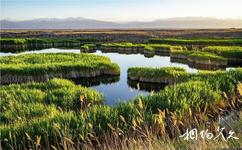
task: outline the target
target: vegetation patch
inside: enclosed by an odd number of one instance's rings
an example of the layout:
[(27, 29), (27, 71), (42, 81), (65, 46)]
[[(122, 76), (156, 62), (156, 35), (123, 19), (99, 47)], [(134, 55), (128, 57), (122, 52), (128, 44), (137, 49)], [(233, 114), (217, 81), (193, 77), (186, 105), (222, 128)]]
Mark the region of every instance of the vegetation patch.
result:
[(201, 45), (208, 46), (212, 45), (225, 46), (241, 46), (242, 44), (242, 39), (187, 39), (169, 38), (154, 38), (149, 40), (149, 43), (156, 44), (163, 44), (180, 45)]
[(185, 62), (183, 63), (193, 64), (206, 65), (213, 66), (217, 67), (216, 66), (222, 67), (227, 66), (228, 62), (229, 61), (225, 58), (216, 54), (207, 52), (191, 51), (172, 51), (171, 54), (171, 59), (183, 60)]
[(181, 75), (185, 73), (186, 73), (185, 69), (177, 67), (171, 67), (157, 68), (139, 67), (128, 68), (128, 78), (131, 80), (135, 80), (143, 82), (149, 82), (162, 83), (166, 83), (170, 84), (174, 83), (177, 78)]
[(227, 66), (227, 59), (221, 56), (216, 55), (216, 54), (205, 52), (193, 52), (188, 55), (188, 61), (199, 64), (211, 65), (218, 66)]
[(96, 45), (94, 44), (85, 44), (81, 46), (81, 51), (84, 52), (92, 52), (97, 49)]
[[(33, 82), (31, 83), (13, 84), (2, 86), (0, 88), (1, 97), (0, 106), (4, 112), (2, 115), (8, 114), (12, 111), (16, 111), (17, 114), (25, 110), (21, 110), (21, 107), (25, 107), (30, 110), (34, 111), (21, 104), (43, 104), (47, 106), (52, 104), (61, 108), (64, 110), (79, 110), (85, 106), (82, 105), (95, 104), (99, 104), (103, 102), (103, 96), (97, 92), (97, 91), (76, 85), (72, 82), (68, 80), (62, 79), (52, 79), (46, 82), (37, 83)], [(41, 105), (38, 107), (42, 107)], [(17, 117), (14, 118), (17, 119)]]
[(207, 82), (211, 84), (215, 87), (220, 89), (221, 91), (233, 93), (231, 92), (235, 91), (234, 86), (238, 81), (242, 81), (242, 68), (232, 69), (228, 71), (200, 71), (196, 74), (192, 73), (187, 73), (184, 69), (176, 67), (153, 68), (139, 67), (140, 68), (135, 67), (133, 68), (129, 68), (128, 71), (128, 78), (132, 80), (136, 80), (143, 81), (143, 79), (147, 79), (144, 81), (148, 82), (163, 83), (164, 81), (160, 79), (164, 78), (168, 78), (172, 80), (171, 84), (172, 83), (178, 83), (192, 81), (202, 81)]
[(162, 53), (170, 53), (172, 49), (173, 50), (183, 50), (184, 48), (180, 46), (174, 46), (163, 44), (143, 44), (125, 43), (105, 43), (100, 45), (100, 49), (106, 51), (114, 51), (128, 53), (130, 52), (131, 54), (132, 52), (135, 53), (149, 54)]
[[(1, 122), (0, 127), (2, 141), (3, 148), (15, 147), (15, 146), (23, 148), (28, 146), (47, 147), (63, 147), (64, 142), (68, 146), (76, 147), (78, 143), (87, 146), (96, 147), (95, 143), (100, 142), (99, 148), (104, 146), (103, 141), (112, 139), (117, 142), (124, 137), (145, 138), (150, 138), (150, 133), (160, 140), (178, 136), (184, 133), (186, 129), (192, 129), (200, 126), (207, 122), (215, 119), (215, 115), (222, 112), (228, 107), (232, 108), (236, 108), (238, 103), (236, 97), (236, 85), (242, 78), (242, 69), (238, 69), (225, 72), (217, 72), (210, 78), (214, 80), (221, 74), (219, 77), (228, 76), (214, 83), (209, 82), (210, 73), (205, 73), (192, 77), (187, 77), (188, 82), (184, 81), (183, 83), (169, 86), (157, 93), (142, 97), (138, 97), (130, 102), (120, 103), (119, 105), (112, 107), (99, 105), (95, 105), (82, 111), (72, 111), (66, 108), (70, 105), (63, 105), (63, 111), (55, 110), (56, 103), (50, 103), (54, 106), (48, 106), (45, 112), (49, 113), (48, 109), (52, 111), (52, 115), (45, 114), (37, 108), (35, 113), (30, 116), (28, 111), (14, 111), (3, 115), (7, 121), (12, 123)], [(65, 80), (65, 83), (59, 82), (54, 84), (46, 83), (40, 83), (36, 84), (30, 83), (20, 85), (25, 89), (28, 87), (37, 86), (40, 91), (45, 92), (42, 88), (49, 89), (45, 87), (62, 87), (66, 84), (67, 88), (73, 84)], [(27, 101), (21, 100), (27, 106), (33, 103), (45, 104), (46, 100), (39, 99), (38, 101), (30, 98)], [(228, 91), (224, 92), (224, 86), (218, 86), (217, 83), (228, 86), (227, 83), (230, 83), (233, 92)], [(18, 85), (2, 86), (0, 91), (11, 89), (15, 90)], [(31, 118), (27, 121), (24, 120), (20, 121), (11, 120), (15, 114), (22, 118)], [(9, 107), (7, 102), (9, 100), (5, 98), (5, 102), (1, 104), (5, 107)], [(20, 99), (12, 99), (12, 101), (16, 101), (20, 104)], [(237, 147), (241, 145), (233, 144), (229, 147)], [(215, 131), (215, 126), (208, 129)], [(11, 92), (8, 96), (14, 96)], [(48, 82), (53, 82), (57, 80), (56, 79)], [(47, 84), (45, 86), (40, 84)], [(6, 110), (0, 109), (4, 112)], [(172, 140), (178, 140), (176, 138)]]
[(2, 38), (0, 39), (1, 47), (1, 51), (4, 52), (16, 52), (33, 49), (36, 48), (40, 48), (59, 47), (79, 47), (83, 44), (90, 43), (97, 43), (98, 41), (98, 40), (90, 38)]
[(0, 57), (1, 71), (1, 83), (23, 82), (32, 81), (44, 81), (54, 77), (69, 78), (89, 77), (93, 77), (103, 75), (119, 75), (120, 71), (118, 65), (111, 62), (109, 58), (102, 56), (98, 56), (90, 54), (82, 54), (64, 53), (52, 54), (33, 54), (14, 56)]
[(234, 46), (209, 46), (204, 48), (203, 47), (202, 51), (213, 53), (219, 55), (223, 57), (228, 58), (229, 61), (237, 61), (238, 63), (242, 63), (242, 47)]

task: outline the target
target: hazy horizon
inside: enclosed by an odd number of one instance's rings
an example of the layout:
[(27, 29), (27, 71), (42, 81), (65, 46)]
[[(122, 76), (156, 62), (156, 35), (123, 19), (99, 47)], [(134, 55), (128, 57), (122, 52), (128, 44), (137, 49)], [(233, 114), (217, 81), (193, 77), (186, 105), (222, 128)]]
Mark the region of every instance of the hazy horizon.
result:
[(9, 18), (8, 18), (3, 19), (2, 17), (1, 21), (5, 20), (10, 21), (14, 21), (19, 22), (26, 21), (43, 20), (51, 20), (49, 21), (54, 20), (79, 20), (77, 19), (81, 20), (82, 19), (89, 20), (104, 21), (118, 23), (122, 23), (139, 22), (151, 22), (161, 20), (177, 20), (175, 19), (179, 20), (186, 19), (190, 20), (189, 19), (194, 21), (194, 20), (198, 19), (202, 20), (203, 19), (220, 20), (240, 20), (238, 21), (242, 20), (242, 18), (223, 18), (207, 17), (192, 16), (189, 16), (185, 17), (176, 17), (164, 18), (160, 18), (149, 20), (140, 21), (140, 20), (121, 21), (112, 20), (98, 19), (93, 18), (79, 17), (74, 17), (58, 18), (52, 18), (54, 17), (48, 18), (35, 18), (29, 19), (17, 20)]
[(36, 19), (44, 19), (48, 18), (53, 19), (79, 18), (83, 18), (106, 21), (122, 22), (141, 21), (152, 21), (160, 19), (179, 18), (191, 18), (195, 17), (204, 18), (227, 19), (242, 19), (242, 9), (240, 8), (242, 5), (242, 0), (195, 0), (149, 0), (89, 0), (41, 0), (1, 0), (1, 20), (5, 20), (22, 21)]

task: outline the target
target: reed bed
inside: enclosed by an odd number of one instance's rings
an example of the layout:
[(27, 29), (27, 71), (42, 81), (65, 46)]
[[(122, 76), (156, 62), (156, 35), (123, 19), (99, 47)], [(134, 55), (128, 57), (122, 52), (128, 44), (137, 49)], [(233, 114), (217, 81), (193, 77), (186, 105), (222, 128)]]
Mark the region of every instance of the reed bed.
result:
[[(69, 101), (72, 94), (65, 87), (71, 88), (73, 86), (77, 87), (70, 82), (57, 79), (44, 83), (15, 84), (1, 87), (0, 91), (4, 91), (5, 95), (1, 94), (1, 98), (8, 102), (1, 103), (2, 108), (12, 107), (13, 101), (21, 105), (16, 105), (25, 111), (17, 111), (5, 109), (1, 109), (5, 122), (0, 123), (1, 139), (2, 148), (24, 149), (22, 148), (57, 149), (90, 149), (94, 148), (99, 149), (122, 149), (135, 147), (140, 145), (132, 142), (143, 143), (143, 150), (155, 145), (151, 144), (153, 140), (164, 146), (173, 145), (174, 149), (195, 146), (193, 142), (186, 142), (179, 140), (178, 136), (184, 133), (186, 129), (205, 127), (214, 132), (218, 126), (216, 119), (218, 115), (228, 112), (226, 110), (237, 109), (241, 103), (240, 96), (241, 92), (242, 70), (240, 68), (227, 71), (207, 72), (202, 72), (198, 74), (188, 74), (183, 76), (182, 83), (178, 83), (172, 86), (167, 86), (165, 89), (151, 95), (138, 97), (128, 102), (124, 102), (112, 107), (101, 105), (96, 105), (84, 107), (81, 111), (72, 105), (65, 105), (66, 100)], [(226, 143), (217, 140), (214, 147), (231, 148), (239, 148), (242, 144), (235, 140), (230, 140)], [(27, 92), (26, 95), (20, 96), (9, 91), (18, 91), (18, 85), (20, 89), (29, 88), (31, 92)], [(83, 102), (83, 98), (80, 93), (75, 100), (79, 104)], [(67, 94), (60, 94), (60, 92), (50, 92), (54, 89), (58, 91), (60, 87), (64, 88), (63, 92)], [(41, 96), (41, 94), (30, 94), (40, 92), (47, 93), (55, 93), (48, 96)], [(204, 144), (208, 149), (209, 142), (202, 140), (200, 144)], [(18, 118), (29, 118), (27, 122), (26, 119), (13, 120), (14, 116), (18, 116)], [(183, 72), (183, 69), (173, 68), (169, 71), (179, 71)], [(92, 96), (94, 91), (90, 91), (91, 103), (95, 98)], [(34, 109), (29, 111), (27, 106), (32, 104)], [(42, 109), (46, 102), (48, 105), (43, 112)], [(60, 96), (59, 98), (53, 98), (56, 94)], [(63, 105), (59, 105), (60, 101), (64, 103)], [(11, 111), (11, 113), (5, 113), (5, 111)], [(64, 101), (60, 99), (67, 97)], [(47, 102), (45, 98), (50, 99)], [(168, 145), (162, 142), (168, 142)]]
[(169, 38), (154, 38), (149, 40), (149, 43), (154, 44), (163, 44), (180, 45), (201, 45), (208, 46), (212, 45), (225, 46), (241, 46), (242, 44), (242, 39), (187, 39)]
[(234, 90), (235, 92), (234, 86), (238, 81), (242, 82), (242, 70), (241, 68), (231, 69), (227, 71), (219, 71), (221, 70), (215, 71), (200, 71), (196, 74), (192, 73), (187, 73), (183, 68), (177, 67), (171, 67), (155, 68), (137, 67), (133, 67), (128, 69), (128, 78), (132, 80), (137, 80), (142, 82), (142, 79), (147, 79), (146, 82), (163, 83), (163, 78), (165, 79), (169, 78), (173, 81), (169, 83), (178, 83), (190, 81), (204, 81), (208, 82), (214, 86), (214, 87), (218, 88), (224, 92), (228, 92), (233, 93)]
[(97, 40), (96, 39), (86, 38), (1, 38), (0, 42), (2, 46), (3, 45), (7, 45), (22, 44), (30, 44), (47, 43), (61, 43), (65, 42), (74, 43), (84, 43), (93, 42), (97, 42)]
[(13, 56), (2, 57), (0, 58), (1, 70), (1, 83), (23, 82), (32, 81), (44, 81), (54, 77), (69, 78), (92, 77), (103, 75), (119, 75), (119, 66), (111, 62), (109, 58), (102, 56), (98, 56), (90, 54), (84, 54), (62, 53), (54, 54), (49, 53), (45, 54), (33, 54)]
[(113, 51), (124, 52), (129, 52), (143, 53), (148, 54), (153, 53), (151, 54), (160, 53), (170, 53), (171, 50), (182, 50), (185, 48), (181, 46), (174, 46), (163, 44), (144, 44), (126, 43), (105, 43), (100, 45), (100, 49), (106, 51)]
[(34, 82), (18, 84), (13, 84), (2, 86), (0, 87), (1, 97), (1, 108), (3, 108), (7, 111), (20, 107), (17, 105), (24, 104), (31, 104), (35, 103), (40, 104), (53, 104), (63, 109), (68, 110), (76, 110), (81, 109), (81, 104), (101, 104), (103, 101), (103, 96), (94, 90), (79, 86), (76, 85), (72, 82), (68, 80), (62, 79), (52, 79), (46, 82), (36, 83)]
[(227, 66), (228, 63), (226, 58), (225, 58), (221, 56), (216, 55), (216, 54), (205, 52), (194, 52), (188, 55), (188, 61), (193, 63), (200, 64), (208, 65), (221, 66)]
[(171, 54), (171, 59), (175, 59), (182, 60), (186, 63), (186, 62), (191, 64), (195, 64), (206, 65), (223, 67), (228, 65), (228, 62), (227, 58), (225, 58), (216, 54), (208, 52), (192, 51), (172, 51)]
[(96, 50), (97, 48), (98, 47), (94, 44), (85, 44), (80, 47), (82, 48), (80, 48), (82, 52), (92, 52)]
[(181, 75), (185, 73), (186, 73), (185, 69), (178, 67), (171, 67), (155, 68), (157, 69), (146, 67), (134, 67), (128, 69), (128, 77), (130, 80), (134, 80), (144, 82), (148, 82), (163, 83), (167, 83), (171, 84), (175, 82), (175, 79), (179, 77)]
[(14, 53), (26, 50), (36, 49), (41, 48), (60, 47), (79, 47), (83, 44), (90, 43), (97, 43), (98, 41), (98, 40), (90, 38), (2, 38), (0, 39), (1, 47), (1, 51), (4, 52), (12, 52)]
[(214, 53), (223, 57), (231, 59), (240, 59), (241, 61), (242, 57), (242, 47), (234, 46), (210, 46), (203, 48), (202, 51), (213, 53)]

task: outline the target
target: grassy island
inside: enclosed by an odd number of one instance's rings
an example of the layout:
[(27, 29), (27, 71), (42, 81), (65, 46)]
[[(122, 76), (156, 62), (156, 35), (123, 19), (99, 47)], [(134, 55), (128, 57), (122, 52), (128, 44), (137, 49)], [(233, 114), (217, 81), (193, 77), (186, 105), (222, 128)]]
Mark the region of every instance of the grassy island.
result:
[(97, 48), (98, 47), (94, 44), (86, 44), (82, 45), (80, 49), (81, 49), (81, 52), (92, 52), (96, 50)]
[[(238, 81), (242, 81), (242, 68), (232, 69), (228, 71), (200, 71), (196, 74), (192, 73), (187, 73), (183, 68), (177, 67), (169, 67), (157, 68), (137, 67), (133, 67), (128, 69), (128, 78), (131, 80), (137, 80), (141, 82), (165, 83), (167, 80), (171, 82), (167, 82), (168, 83), (176, 83), (199, 80), (200, 81), (208, 81), (212, 84), (213, 82), (214, 84), (218, 82), (221, 83), (221, 87), (227, 87), (230, 85), (229, 81), (233, 83), (234, 84)], [(228, 85), (224, 85), (228, 79)], [(224, 79), (224, 84), (222, 84), (222, 83)]]
[(119, 75), (119, 69), (118, 65), (111, 62), (109, 58), (102, 56), (98, 56), (90, 54), (82, 54), (64, 53), (52, 54), (33, 54), (13, 56), (2, 57), (0, 58), (1, 70), (1, 83), (25, 82), (30, 81), (44, 81), (54, 77), (69, 78), (92, 77), (103, 75)]
[(100, 49), (104, 51), (113, 51), (125, 53), (135, 53), (154, 54), (161, 54), (168, 53), (168, 55), (171, 51), (172, 50), (181, 50), (185, 49), (181, 46), (174, 46), (163, 44), (143, 44), (125, 43), (105, 43), (100, 45)]
[(193, 51), (172, 51), (171, 54), (171, 59), (173, 60), (184, 61), (182, 62), (190, 64), (205, 65), (217, 67), (223, 67), (227, 66), (228, 62), (227, 58), (225, 58), (216, 54), (207, 52)]
[(131, 80), (137, 80), (143, 82), (147, 82), (164, 83), (171, 84), (175, 82), (175, 79), (179, 77), (181, 75), (185, 73), (186, 73), (185, 69), (177, 67), (171, 67), (155, 68), (157, 69), (146, 67), (134, 67), (128, 69), (128, 78)]
[(234, 46), (209, 46), (202, 49), (202, 51), (203, 51), (216, 54), (228, 59), (230, 63), (235, 63), (239, 64), (240, 63), (241, 65), (242, 61), (242, 47)]
[(242, 39), (195, 39), (197, 38), (193, 39), (171, 38), (154, 38), (149, 40), (149, 43), (154, 44), (163, 44), (178, 45), (182, 45), (187, 46), (192, 45), (209, 46), (242, 46)]
[(59, 47), (79, 47), (83, 44), (88, 43), (97, 43), (98, 41), (98, 40), (90, 38), (2, 38), (0, 39), (1, 47), (1, 51), (4, 52), (12, 52), (14, 53), (27, 50), (42, 48)]

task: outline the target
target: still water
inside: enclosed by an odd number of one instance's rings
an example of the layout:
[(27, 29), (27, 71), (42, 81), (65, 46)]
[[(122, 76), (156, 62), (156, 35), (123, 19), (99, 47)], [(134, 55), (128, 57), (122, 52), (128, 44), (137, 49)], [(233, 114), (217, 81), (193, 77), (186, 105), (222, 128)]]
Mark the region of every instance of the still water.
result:
[[(97, 51), (92, 54), (106, 56), (110, 58), (112, 62), (116, 63), (119, 65), (121, 73), (119, 77), (106, 77), (92, 78), (88, 80), (84, 79), (75, 79), (74, 81), (79, 84), (84, 85), (97, 90), (103, 94), (105, 99), (105, 103), (108, 105), (114, 105), (121, 101), (127, 101), (134, 98), (139, 95), (146, 95), (150, 93), (150, 91), (156, 91), (163, 88), (166, 85), (156, 84), (146, 84), (140, 83), (138, 84), (134, 82), (128, 81), (127, 76), (127, 71), (129, 67), (170, 67), (177, 66), (185, 68), (189, 72), (196, 72), (197, 70), (189, 67), (189, 66), (184, 64), (171, 62), (169, 56), (156, 56), (148, 58), (141, 54), (130, 54), (108, 53), (104, 53), (100, 51)], [(16, 54), (10, 53), (0, 53), (0, 56), (6, 56), (26, 54), (33, 53), (52, 53), (65, 52), (80, 53), (80, 49), (65, 49), (52, 48), (48, 49), (41, 50), (24, 52)]]

